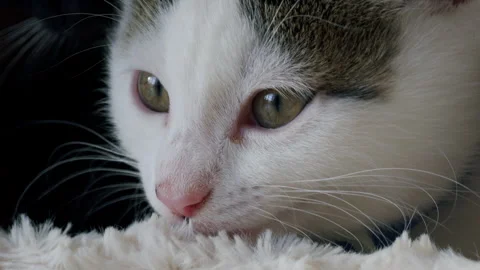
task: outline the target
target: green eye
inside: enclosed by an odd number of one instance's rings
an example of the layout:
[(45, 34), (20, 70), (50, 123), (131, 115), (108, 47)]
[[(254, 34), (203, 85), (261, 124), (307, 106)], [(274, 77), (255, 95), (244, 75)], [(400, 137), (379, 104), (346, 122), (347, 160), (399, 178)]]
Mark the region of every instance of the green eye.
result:
[(256, 95), (253, 101), (252, 108), (253, 114), (258, 124), (264, 128), (275, 129), (287, 124), (297, 117), (307, 104), (307, 100), (299, 97), (281, 95), (278, 91), (271, 89), (264, 90)]
[(168, 93), (161, 83), (159, 79), (153, 75), (147, 72), (140, 71), (138, 77), (137, 85), (137, 89), (141, 102), (147, 107), (151, 110), (156, 112), (165, 113), (169, 111), (169, 97)]

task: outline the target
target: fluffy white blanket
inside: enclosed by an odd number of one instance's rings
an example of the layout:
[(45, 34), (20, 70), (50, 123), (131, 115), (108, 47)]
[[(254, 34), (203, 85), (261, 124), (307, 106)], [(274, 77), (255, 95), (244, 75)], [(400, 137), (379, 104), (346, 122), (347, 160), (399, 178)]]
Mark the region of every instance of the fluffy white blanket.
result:
[(195, 240), (183, 240), (175, 236), (176, 234), (162, 219), (155, 215), (147, 220), (133, 224), (126, 231), (109, 228), (102, 233), (94, 232), (77, 235), (72, 237), (67, 235), (68, 230), (58, 229), (49, 224), (35, 226), (25, 216), (9, 231), (0, 231), (0, 269), (66, 269), (70, 270), (83, 269), (103, 269), (107, 270), (134, 269), (247, 269), (251, 270), (260, 269), (311, 269), (334, 270), (367, 269), (410, 270), (423, 269), (447, 270), (459, 269), (480, 270), (480, 262), (469, 260), (449, 250), (439, 250), (432, 244), (427, 236), (423, 236), (413, 241), (404, 233), (392, 246), (369, 254), (348, 253), (334, 247), (318, 245), (307, 240), (291, 236), (277, 238), (266, 232), (260, 237), (255, 245), (250, 245), (245, 241), (237, 237), (233, 239), (224, 234), (214, 237), (197, 236)]

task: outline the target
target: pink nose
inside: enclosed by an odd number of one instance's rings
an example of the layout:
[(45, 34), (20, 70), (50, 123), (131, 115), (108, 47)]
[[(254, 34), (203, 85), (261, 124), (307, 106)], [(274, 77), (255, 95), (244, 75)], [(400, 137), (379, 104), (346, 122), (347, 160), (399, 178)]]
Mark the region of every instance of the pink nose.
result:
[(208, 198), (210, 194), (210, 190), (200, 190), (187, 193), (178, 197), (170, 196), (162, 189), (157, 187), (156, 192), (157, 198), (175, 214), (185, 217), (192, 217), (196, 212), (202, 208), (205, 202)]

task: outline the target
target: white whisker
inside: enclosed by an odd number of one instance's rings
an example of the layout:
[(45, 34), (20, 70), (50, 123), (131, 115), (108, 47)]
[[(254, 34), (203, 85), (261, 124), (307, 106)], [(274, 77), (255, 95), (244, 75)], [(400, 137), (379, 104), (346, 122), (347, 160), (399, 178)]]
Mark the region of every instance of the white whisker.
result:
[(85, 142), (79, 141), (71, 141), (73, 142), (68, 142), (61, 145), (55, 148), (51, 155), (50, 154), (49, 160), (59, 151), (63, 148), (70, 146), (85, 146), (103, 151), (104, 153), (108, 153), (122, 157), (128, 159), (130, 159), (124, 155), (124, 154), (114, 149), (110, 149), (104, 146), (92, 144), (92, 143)]
[(312, 235), (321, 240), (329, 243), (335, 246), (339, 246), (332, 241), (320, 236), (319, 235), (304, 228), (300, 226), (291, 224), (287, 222), (281, 220), (271, 213), (267, 211), (254, 206), (250, 206), (253, 208), (257, 210), (267, 214), (267, 216), (260, 213), (254, 212), (254, 214), (259, 215), (267, 219), (277, 222), (287, 231), (287, 227), (291, 228), (297, 232), (304, 236), (308, 239), (313, 242), (313, 240), (305, 231)]
[(30, 30), (32, 26), (35, 26), (38, 21), (37, 19), (32, 17), (19, 22), (0, 30), (0, 36), (1, 40), (5, 42), (8, 40), (16, 40), (19, 36), (23, 36), (24, 32)]
[(103, 1), (112, 7), (116, 10), (118, 11), (116, 12), (122, 13), (122, 10), (118, 7), (109, 1), (105, 0)]
[(14, 215), (16, 215), (21, 201), (26, 194), (30, 189), (42, 176), (56, 168), (60, 166), (74, 162), (91, 160), (95, 160), (112, 161), (112, 160), (113, 159), (109, 158), (94, 156), (88, 156), (84, 157), (78, 157), (65, 160), (59, 162), (48, 167), (42, 171), (28, 184), (19, 197), (16, 204), (14, 212)]
[(94, 18), (107, 18), (111, 20), (116, 22), (120, 22), (120, 21), (108, 16), (116, 16), (113, 14), (91, 14), (93, 15), (88, 15), (88, 16), (79, 20), (73, 24), (68, 28), (63, 31), (65, 33), (69, 32), (72, 29), (83, 22), (89, 19)]
[(40, 71), (40, 72), (44, 72), (50, 69), (57, 67), (70, 59), (76, 56), (89, 51), (97, 49), (106, 48), (110, 45), (107, 44), (104, 44), (100, 45), (92, 46), (88, 48), (87, 48), (72, 54), (69, 56), (60, 61), (53, 65), (49, 67), (45, 70)]
[(94, 68), (105, 61), (107, 59), (105, 58), (102, 59), (95, 63), (91, 66), (78, 74), (70, 78), (70, 79), (74, 79), (86, 73)]
[(122, 153), (123, 151), (121, 148), (109, 140), (108, 139), (92, 129), (80, 124), (74, 122), (62, 120), (41, 120), (39, 121), (35, 121), (35, 124), (54, 124), (65, 125), (75, 127), (85, 131), (93, 135), (106, 143), (111, 147), (117, 151), (118, 153)]
[(89, 169), (86, 169), (71, 175), (61, 180), (41, 194), (37, 199), (39, 200), (43, 198), (57, 188), (70, 180), (82, 175), (90, 173), (99, 172), (114, 172), (117, 174), (136, 178), (139, 177), (138, 173), (133, 172), (126, 170), (117, 169), (103, 168), (93, 168)]
[(129, 166), (133, 168), (135, 168), (136, 163), (131, 161), (127, 158), (120, 157), (113, 155), (107, 154), (103, 151), (92, 148), (86, 148), (74, 149), (70, 151), (66, 154), (61, 156), (57, 161), (57, 162), (69, 158), (73, 155), (79, 156), (79, 154), (87, 153), (94, 154), (98, 154), (98, 156), (102, 156), (106, 159), (110, 159), (107, 161), (112, 162), (121, 163)]
[(377, 168), (375, 169), (371, 169), (359, 171), (352, 173), (345, 174), (340, 176), (331, 177), (319, 179), (304, 180), (300, 180), (289, 182), (292, 183), (307, 183), (327, 181), (335, 180), (364, 173), (382, 171), (397, 171), (416, 172), (426, 174), (432, 176), (438, 177), (438, 178), (452, 182), (470, 191), (475, 194), (480, 199), (480, 195), (477, 194), (466, 186), (460, 183), (456, 180), (436, 173), (418, 169), (408, 168)]
[[(9, 60), (9, 64), (4, 67), (3, 71), (0, 75), (0, 83), (5, 82), (11, 70), (25, 54), (35, 46), (43, 37), (40, 32), (36, 32), (33, 27), (26, 36), (20, 40), (18, 45), (13, 45), (10, 49), (15, 50), (21, 46), (21, 47), (13, 59)], [(6, 54), (9, 55), (9, 50), (7, 50)], [(23, 43), (28, 42), (25, 44)]]
[[(128, 195), (118, 198), (114, 200), (108, 201), (110, 202), (105, 203), (98, 207), (93, 210), (90, 210), (86, 215), (86, 216), (90, 216), (95, 213), (113, 204), (127, 200), (136, 199), (145, 198), (145, 195), (141, 194), (135, 194), (131, 195)], [(111, 195), (113, 194), (108, 194)]]
[(114, 190), (117, 192), (128, 190), (142, 190), (142, 186), (138, 184), (134, 183), (123, 183), (119, 184), (114, 184), (101, 187), (91, 190), (85, 191), (81, 194), (77, 196), (76, 196), (67, 203), (70, 203), (83, 197), (89, 194), (104, 190), (110, 190), (108, 191)]
[(292, 207), (286, 206), (277, 205), (276, 207), (289, 210), (301, 212), (306, 214), (314, 216), (324, 220), (338, 227), (344, 231), (354, 239), (358, 242), (362, 250), (364, 249), (363, 245), (356, 235), (352, 233), (352, 232), (336, 222), (329, 219), (323, 216), (305, 210)]
[(260, 211), (267, 214), (267, 215), (271, 216), (273, 220), (274, 220), (282, 225), (286, 233), (287, 230), (285, 226), (281, 220), (279, 219), (273, 214), (269, 212), (258, 207), (257, 207), (250, 205), (250, 207), (256, 209), (254, 210)]
[[(383, 240), (379, 237), (375, 231), (370, 228), (370, 227), (357, 217), (352, 214), (348, 211), (341, 207), (336, 205), (319, 200), (312, 199), (308, 198), (299, 197), (287, 196), (290, 199), (300, 203), (307, 203), (327, 206), (336, 209), (357, 221), (359, 223), (367, 230), (370, 232), (378, 239), (383, 243)], [(381, 222), (376, 222), (370, 217), (362, 211), (357, 207), (345, 200), (333, 195), (326, 193), (323, 194), (333, 198), (341, 201), (345, 203), (354, 209), (353, 211), (359, 213), (368, 219), (368, 220), (382, 235), (383, 239), (386, 239), (386, 236), (382, 233), (380, 229), (376, 224)], [(267, 197), (274, 198), (285, 198), (285, 195), (271, 195)], [(337, 216), (335, 217), (340, 217), (344, 219), (348, 219), (345, 217)], [(315, 213), (319, 214), (318, 212)], [(333, 216), (335, 215), (330, 215)]]

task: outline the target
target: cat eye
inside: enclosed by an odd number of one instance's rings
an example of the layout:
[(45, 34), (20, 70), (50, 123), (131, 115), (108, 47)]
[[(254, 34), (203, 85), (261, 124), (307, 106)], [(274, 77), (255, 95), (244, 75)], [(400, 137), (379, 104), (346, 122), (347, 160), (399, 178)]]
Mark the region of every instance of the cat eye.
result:
[(138, 93), (141, 101), (147, 107), (151, 110), (156, 112), (165, 113), (169, 111), (169, 97), (168, 93), (161, 83), (159, 79), (152, 74), (144, 71), (140, 71), (138, 75), (137, 88)]
[(283, 126), (289, 123), (297, 117), (307, 104), (307, 100), (303, 98), (291, 95), (282, 95), (277, 90), (271, 89), (264, 90), (257, 94), (254, 98), (252, 106), (252, 110), (254, 118), (261, 127), (269, 129), (275, 129)]

